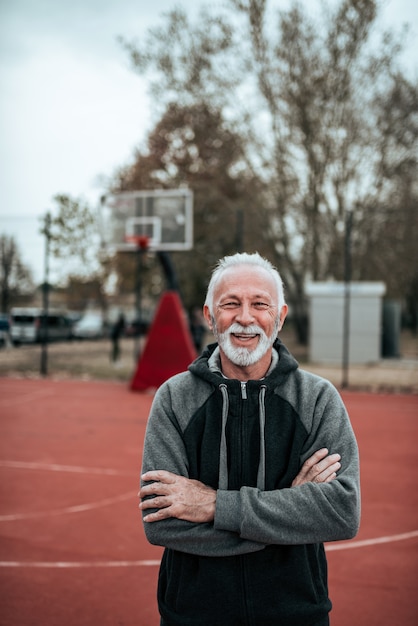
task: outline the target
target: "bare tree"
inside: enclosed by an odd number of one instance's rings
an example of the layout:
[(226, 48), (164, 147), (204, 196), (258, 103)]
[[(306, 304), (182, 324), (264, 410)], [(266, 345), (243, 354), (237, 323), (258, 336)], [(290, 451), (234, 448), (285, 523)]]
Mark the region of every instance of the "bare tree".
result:
[(387, 77), (388, 88), (383, 94), (377, 94), (374, 105), (377, 112), (375, 145), (379, 147), (377, 152), (379, 158), (376, 164), (378, 185), (375, 190), (366, 200), (357, 225), (354, 252), (356, 273), (359, 279), (377, 279), (384, 280), (390, 297), (404, 302), (404, 310), (407, 324), (416, 331), (418, 322), (418, 249), (416, 243), (418, 236), (418, 153), (417, 148), (418, 126), (418, 90), (397, 72)]
[(51, 252), (57, 258), (66, 259), (67, 269), (70, 262), (75, 263), (78, 271), (81, 275), (89, 274), (96, 269), (97, 252), (100, 242), (97, 229), (98, 219), (97, 215), (91, 208), (88, 203), (79, 198), (73, 198), (65, 194), (59, 194), (54, 197), (56, 207), (51, 216), (50, 230), (51, 244)]
[(93, 298), (104, 311), (106, 307), (105, 285), (111, 269), (110, 260), (101, 254), (100, 228), (98, 211), (93, 209), (87, 202), (79, 198), (73, 198), (65, 194), (59, 194), (54, 197), (56, 206), (51, 216), (49, 232), (50, 238), (51, 252), (54, 257), (64, 261), (62, 275), (62, 281), (67, 282), (69, 298), (73, 302), (78, 301), (80, 306), (81, 298), (84, 293), (86, 300)]
[(0, 235), (0, 275), (1, 309), (2, 312), (8, 312), (11, 306), (18, 301), (19, 297), (33, 293), (34, 286), (30, 269), (23, 263), (17, 243), (14, 237), (6, 235)]
[[(300, 340), (305, 341), (307, 311), (304, 290), (306, 280), (337, 278), (341, 275), (342, 255), (341, 243), (347, 214), (352, 212), (355, 230), (368, 221), (368, 233), (374, 232), (372, 206), (379, 207), (389, 199), (388, 179), (381, 164), (392, 160), (382, 152), (392, 153), (395, 129), (378, 123), (383, 109), (379, 106), (394, 90), (388, 77), (402, 74), (397, 65), (401, 45), (395, 37), (375, 32), (379, 3), (373, 0), (341, 0), (333, 11), (324, 4), (317, 20), (295, 3), (288, 11), (270, 12), (267, 0), (229, 0), (227, 9), (219, 16), (204, 10), (195, 24), (191, 24), (182, 10), (175, 10), (166, 16), (165, 25), (149, 31), (148, 39), (141, 45), (124, 42), (136, 69), (142, 73), (150, 72), (151, 92), (162, 106), (174, 101), (187, 106), (204, 103), (217, 109), (241, 138), (243, 147), (242, 162), (259, 182), (259, 206), (262, 210), (276, 263), (283, 276)], [(403, 77), (404, 89), (416, 95), (418, 89)], [(411, 136), (411, 144), (416, 151), (417, 137), (415, 130)], [(372, 35), (380, 39), (380, 45), (371, 46)], [(409, 120), (416, 114), (409, 108)]]

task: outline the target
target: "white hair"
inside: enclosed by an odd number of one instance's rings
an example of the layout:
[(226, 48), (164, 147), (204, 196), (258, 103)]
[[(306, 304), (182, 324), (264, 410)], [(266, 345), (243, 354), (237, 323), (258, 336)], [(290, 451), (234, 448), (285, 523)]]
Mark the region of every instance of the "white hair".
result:
[(285, 302), (283, 282), (277, 269), (266, 259), (257, 252), (252, 254), (246, 253), (237, 253), (233, 255), (226, 256), (219, 260), (213, 272), (208, 286), (205, 303), (212, 317), (213, 315), (213, 304), (214, 292), (216, 287), (223, 275), (225, 271), (233, 267), (246, 265), (263, 268), (268, 272), (273, 279), (276, 285), (278, 297), (278, 307), (280, 311)]

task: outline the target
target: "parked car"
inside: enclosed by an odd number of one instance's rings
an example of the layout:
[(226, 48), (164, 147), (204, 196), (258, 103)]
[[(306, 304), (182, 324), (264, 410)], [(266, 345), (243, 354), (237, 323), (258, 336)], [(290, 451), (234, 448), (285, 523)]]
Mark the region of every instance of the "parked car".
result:
[(6, 346), (11, 343), (9, 329), (10, 331), (9, 316), (6, 314), (0, 314), (0, 347)]
[(9, 320), (10, 328), (10, 338), (13, 344), (28, 343), (34, 343), (41, 342), (46, 336), (48, 341), (65, 340), (71, 339), (72, 333), (71, 323), (64, 311), (49, 310), (46, 317), (42, 309), (34, 307), (16, 307), (11, 309)]
[(79, 339), (98, 339), (104, 337), (106, 334), (106, 326), (104, 322), (102, 314), (90, 312), (92, 313), (86, 313), (79, 321), (74, 324), (72, 332), (74, 338)]

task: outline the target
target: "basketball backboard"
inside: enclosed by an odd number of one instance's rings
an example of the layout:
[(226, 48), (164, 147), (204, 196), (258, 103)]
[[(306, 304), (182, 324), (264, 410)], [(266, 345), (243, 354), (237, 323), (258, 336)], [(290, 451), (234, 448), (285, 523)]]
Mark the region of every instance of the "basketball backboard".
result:
[(109, 195), (103, 199), (101, 207), (101, 225), (103, 244), (110, 251), (134, 251), (138, 247), (132, 240), (139, 237), (148, 237), (148, 249), (172, 251), (187, 250), (193, 248), (193, 195), (190, 189), (178, 189), (174, 190), (151, 190), (126, 192)]

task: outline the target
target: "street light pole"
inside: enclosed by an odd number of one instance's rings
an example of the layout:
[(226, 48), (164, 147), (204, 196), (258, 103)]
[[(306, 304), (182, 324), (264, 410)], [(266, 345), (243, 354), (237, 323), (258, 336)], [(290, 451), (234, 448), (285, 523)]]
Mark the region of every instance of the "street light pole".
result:
[(51, 221), (51, 216), (48, 211), (45, 216), (43, 233), (45, 236), (45, 259), (44, 272), (43, 295), (43, 311), (41, 319), (41, 356), (40, 371), (41, 375), (46, 376), (48, 371), (47, 364), (48, 356), (47, 352), (48, 336), (48, 323), (49, 301), (49, 261), (50, 243), (51, 235), (50, 231)]
[(345, 229), (344, 264), (344, 297), (343, 332), (342, 374), (342, 388), (345, 389), (349, 387), (349, 362), (350, 358), (349, 354), (350, 338), (350, 314), (352, 266), (351, 265), (351, 241), (353, 214), (351, 210), (346, 210)]

